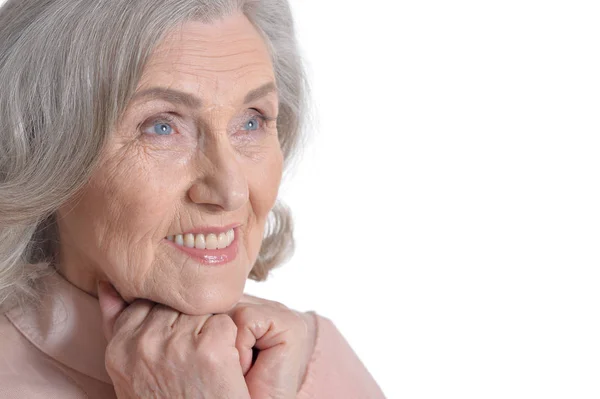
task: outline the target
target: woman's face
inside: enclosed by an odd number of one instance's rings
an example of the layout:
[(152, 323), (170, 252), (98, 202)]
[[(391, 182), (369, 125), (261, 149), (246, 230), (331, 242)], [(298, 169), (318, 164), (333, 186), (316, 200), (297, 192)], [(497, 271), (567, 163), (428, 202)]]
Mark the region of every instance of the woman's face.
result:
[[(58, 218), (61, 244), (59, 267), (63, 275), (77, 286), (95, 295), (96, 279), (109, 280), (129, 303), (137, 297), (162, 303), (188, 314), (222, 313), (236, 304), (242, 294), (246, 279), (257, 257), (261, 245), (266, 218), (276, 199), (281, 177), (283, 158), (278, 139), (275, 119), (278, 113), (278, 102), (273, 69), (268, 51), (261, 37), (244, 15), (237, 14), (211, 24), (189, 22), (172, 32), (153, 54), (136, 91), (102, 155), (103, 162), (86, 186), (81, 199), (61, 208)], [(193, 255), (166, 237), (182, 235), (187, 245), (202, 248), (203, 237), (206, 249), (192, 249)], [(218, 235), (232, 228), (234, 232), (233, 242), (227, 246), (231, 237)]]

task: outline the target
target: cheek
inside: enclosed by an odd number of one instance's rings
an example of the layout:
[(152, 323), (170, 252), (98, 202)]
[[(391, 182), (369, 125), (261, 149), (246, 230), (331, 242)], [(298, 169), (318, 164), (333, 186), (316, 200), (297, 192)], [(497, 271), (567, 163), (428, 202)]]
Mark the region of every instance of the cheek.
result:
[(144, 269), (151, 259), (155, 244), (162, 239), (162, 234), (166, 231), (176, 209), (177, 204), (175, 196), (177, 182), (183, 174), (175, 168), (169, 168), (152, 162), (144, 156), (138, 156), (135, 150), (120, 158), (114, 157), (102, 164), (93, 176), (85, 190), (74, 215), (78, 225), (77, 230), (84, 230), (85, 234), (72, 237), (79, 240), (87, 249), (86, 253), (95, 254), (103, 259), (97, 259), (97, 263), (102, 265), (123, 262), (140, 265)]
[(270, 157), (263, 160), (261, 164), (249, 169), (250, 171), (248, 178), (250, 194), (250, 200), (254, 215), (260, 227), (262, 238), (262, 230), (268, 214), (274, 205), (276, 201), (281, 180), (283, 159), (280, 150), (273, 153)]
[(168, 197), (172, 190), (169, 185), (176, 183), (177, 174), (167, 168), (157, 168), (140, 161), (132, 160), (115, 165), (117, 172), (110, 174), (105, 174), (100, 175), (101, 184), (97, 185), (96, 196), (102, 198), (107, 212), (106, 223), (117, 222), (119, 224), (111, 228), (127, 232), (131, 239), (154, 232), (158, 234), (157, 228), (174, 207), (176, 202)]

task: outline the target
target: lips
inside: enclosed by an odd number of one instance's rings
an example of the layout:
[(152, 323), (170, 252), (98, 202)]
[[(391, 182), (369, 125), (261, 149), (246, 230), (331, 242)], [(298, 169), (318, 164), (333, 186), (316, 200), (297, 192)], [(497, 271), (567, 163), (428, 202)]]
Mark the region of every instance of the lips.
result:
[[(188, 244), (191, 243), (190, 236), (194, 237), (194, 247), (188, 247), (175, 242), (176, 238), (172, 241), (167, 238), (163, 239), (167, 244), (184, 253), (202, 265), (213, 266), (223, 265), (229, 263), (235, 259), (238, 253), (239, 239), (239, 229), (236, 227), (232, 229), (229, 229), (233, 231), (233, 239), (223, 248), (207, 249), (209, 248), (197, 248), (195, 244), (200, 238), (198, 237), (205, 234), (201, 234), (194, 235), (191, 233), (187, 233)], [(213, 240), (214, 233), (208, 233), (209, 240)], [(226, 233), (221, 230), (220, 235), (226, 235)], [(183, 244), (185, 244), (185, 238), (183, 238)], [(210, 230), (214, 232), (216, 230)]]

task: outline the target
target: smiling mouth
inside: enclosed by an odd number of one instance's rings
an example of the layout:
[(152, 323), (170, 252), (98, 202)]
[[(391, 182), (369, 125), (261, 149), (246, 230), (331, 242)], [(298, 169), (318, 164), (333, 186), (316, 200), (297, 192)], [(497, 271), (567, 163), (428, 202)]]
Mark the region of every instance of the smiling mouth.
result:
[(224, 249), (230, 246), (235, 241), (235, 229), (233, 229), (218, 234), (214, 233), (202, 234), (193, 234), (191, 233), (174, 235), (166, 237), (168, 241), (172, 241), (175, 245), (187, 248), (206, 249), (211, 250)]
[(237, 227), (217, 235), (213, 233), (205, 234), (196, 234), (188, 233), (180, 235), (168, 236), (163, 240), (169, 245), (187, 255), (201, 265), (210, 266), (217, 266), (227, 264), (231, 262), (237, 258), (239, 250), (239, 231)]

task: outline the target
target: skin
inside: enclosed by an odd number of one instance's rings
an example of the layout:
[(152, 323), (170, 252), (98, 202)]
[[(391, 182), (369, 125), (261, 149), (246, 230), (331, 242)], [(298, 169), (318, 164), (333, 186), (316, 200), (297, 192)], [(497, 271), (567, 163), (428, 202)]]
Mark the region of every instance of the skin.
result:
[[(129, 104), (103, 155), (103, 162), (92, 178), (79, 201), (68, 204), (59, 211), (60, 251), (60, 271), (71, 283), (96, 296), (96, 282), (101, 279), (110, 281), (126, 301), (142, 298), (161, 303), (191, 315), (225, 312), (237, 303), (242, 294), (246, 279), (259, 252), (267, 215), (275, 203), (282, 174), (283, 157), (277, 135), (276, 121), (260, 121), (260, 115), (273, 119), (278, 115), (278, 99), (276, 90), (248, 104), (243, 103), (248, 92), (275, 80), (269, 52), (259, 34), (241, 13), (220, 22), (208, 25), (191, 21), (175, 31), (161, 44), (151, 58), (136, 92), (152, 87), (172, 88), (195, 95), (203, 101), (200, 107), (191, 109), (162, 100), (144, 101)], [(234, 261), (218, 267), (202, 266), (164, 241), (165, 236), (180, 234), (199, 226), (225, 226), (241, 222), (239, 253)], [(175, 118), (170, 136), (155, 133), (155, 123), (160, 128), (164, 122), (160, 116), (170, 115)], [(257, 131), (243, 130), (250, 120), (261, 124)]]
[[(247, 102), (247, 93), (275, 81), (270, 55), (260, 35), (241, 12), (210, 24), (189, 21), (169, 34), (152, 55), (135, 92), (154, 87), (174, 89), (196, 96), (202, 103), (190, 107), (155, 98), (133, 101), (127, 107), (102, 154), (102, 162), (79, 197), (59, 209), (60, 254), (58, 270), (68, 281), (98, 298), (107, 342), (106, 366), (119, 398), (138, 398), (159, 392), (161, 397), (293, 398), (301, 386), (314, 345), (315, 329), (313, 316), (291, 310), (280, 303), (243, 295), (244, 284), (259, 253), (267, 217), (276, 200), (282, 173), (283, 157), (277, 135), (278, 96), (275, 88)], [(164, 238), (203, 226), (226, 226), (238, 223), (239, 251), (234, 261), (214, 267), (201, 264), (170, 245)], [(252, 348), (260, 350), (256, 363), (252, 363)], [(167, 135), (157, 133), (166, 126)]]
[[(110, 284), (102, 282), (98, 285), (99, 300), (104, 332), (108, 342), (105, 358), (105, 365), (119, 399), (144, 398), (151, 396), (157, 398), (216, 398), (295, 399), (304, 379), (314, 343), (314, 334), (310, 334), (310, 323), (300, 314), (279, 303), (247, 295), (229, 313), (206, 316), (190, 316), (140, 298), (128, 305)], [(259, 350), (255, 363), (251, 364), (253, 348)]]

